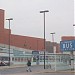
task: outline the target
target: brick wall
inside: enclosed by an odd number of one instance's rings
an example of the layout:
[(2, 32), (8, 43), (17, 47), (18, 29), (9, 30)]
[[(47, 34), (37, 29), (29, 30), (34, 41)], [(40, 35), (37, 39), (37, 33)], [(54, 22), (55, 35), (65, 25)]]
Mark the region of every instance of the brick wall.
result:
[(4, 10), (0, 9), (0, 42), (3, 43), (4, 41)]
[[(11, 34), (11, 29), (10, 31), (10, 45), (22, 48), (30, 49), (35, 50), (43, 50), (44, 46), (43, 42), (44, 44), (44, 42), (42, 38), (38, 38), (26, 36), (17, 35)], [(5, 11), (1, 9), (0, 10), (0, 43), (9, 45), (9, 29), (5, 29), (4, 26), (4, 13)]]
[(74, 36), (62, 36), (61, 39), (62, 41), (67, 40), (74, 40), (75, 38)]

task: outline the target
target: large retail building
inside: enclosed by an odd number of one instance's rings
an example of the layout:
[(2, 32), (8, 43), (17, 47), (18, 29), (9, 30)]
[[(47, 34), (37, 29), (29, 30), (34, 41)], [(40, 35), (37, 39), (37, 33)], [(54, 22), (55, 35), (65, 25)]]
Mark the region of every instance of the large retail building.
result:
[[(19, 47), (17, 48), (22, 48), (30, 50), (34, 50), (43, 51), (44, 49), (44, 39), (42, 38), (30, 37), (32, 36), (28, 37), (30, 36), (25, 36), (19, 35), (11, 34), (11, 28), (10, 30), (5, 28), (4, 29), (5, 19), (5, 11), (2, 9), (0, 9), (0, 44), (3, 44), (5, 46), (9, 45), (9, 30), (10, 32), (10, 46), (16, 46), (13, 48)], [(47, 47), (46, 47), (49, 52), (53, 53), (54, 51), (52, 49), (52, 43), (47, 41), (46, 44)], [(55, 43), (54, 45), (56, 46), (57, 52), (60, 52), (59, 44)], [(50, 49), (51, 46), (51, 51)], [(47, 44), (47, 42), (48, 42), (48, 43)], [(50, 45), (50, 46), (49, 47), (49, 45)]]

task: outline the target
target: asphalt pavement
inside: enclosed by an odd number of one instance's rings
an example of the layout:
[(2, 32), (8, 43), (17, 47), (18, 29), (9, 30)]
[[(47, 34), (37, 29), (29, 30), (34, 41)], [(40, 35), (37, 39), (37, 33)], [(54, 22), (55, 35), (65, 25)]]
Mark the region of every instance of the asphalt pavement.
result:
[[(32, 72), (25, 72), (21, 73), (23, 72), (19, 73), (9, 74), (4, 74), (7, 75), (41, 75), (47, 73), (47, 74), (50, 73), (70, 73), (74, 74), (75, 72), (75, 70), (71, 70), (61, 71), (57, 71), (49, 69), (43, 69), (43, 67), (44, 66), (40, 67), (41, 65), (32, 65), (36, 67), (35, 69), (32, 69)], [(26, 67), (26, 65), (13, 65), (15, 66), (11, 65), (13, 66), (1, 66), (0, 69), (1, 70), (11, 69), (18, 68)], [(0, 74), (0, 75), (4, 75), (2, 74)], [(37, 68), (39, 67), (41, 68)]]

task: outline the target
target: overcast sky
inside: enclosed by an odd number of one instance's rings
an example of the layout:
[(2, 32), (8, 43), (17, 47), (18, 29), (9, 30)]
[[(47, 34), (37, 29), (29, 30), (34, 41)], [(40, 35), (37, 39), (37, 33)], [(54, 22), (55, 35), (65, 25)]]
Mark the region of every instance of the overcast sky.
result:
[[(59, 42), (61, 40), (61, 36), (73, 36), (74, 34), (74, 26), (73, 28), (74, 20), (74, 0), (0, 0), (0, 9), (4, 9), (5, 11), (5, 18), (13, 18), (13, 21), (11, 21), (11, 26), (12, 34), (27, 36), (42, 38), (43, 38), (44, 33), (44, 29), (43, 14), (39, 12), (42, 10), (49, 10), (49, 12), (47, 12), (45, 16), (46, 16), (46, 24), (45, 22), (46, 28), (45, 27), (46, 31), (46, 39), (50, 41), (52, 41), (52, 35), (49, 33), (54, 32), (55, 32), (54, 39), (54, 41)], [(5, 28), (8, 28), (9, 27), (8, 22), (9, 21), (5, 21)]]

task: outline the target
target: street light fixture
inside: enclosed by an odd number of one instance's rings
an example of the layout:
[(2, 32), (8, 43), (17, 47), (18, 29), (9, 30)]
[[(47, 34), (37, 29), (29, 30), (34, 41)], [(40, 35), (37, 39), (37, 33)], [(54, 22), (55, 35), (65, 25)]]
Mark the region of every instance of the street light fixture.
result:
[(75, 26), (75, 24), (72, 25)]
[(14, 19), (12, 18), (7, 18), (9, 19), (5, 19), (9, 21), (9, 67), (10, 65), (10, 21)]
[(45, 13), (50, 11), (46, 10), (43, 10), (45, 11), (41, 11), (39, 12), (44, 14), (44, 70), (45, 68)]

